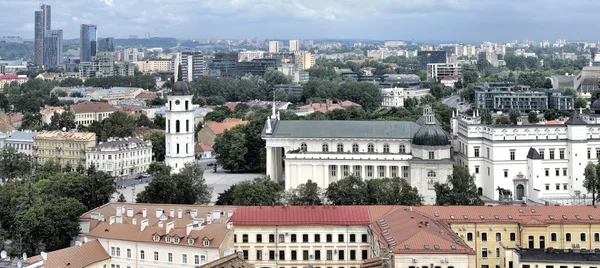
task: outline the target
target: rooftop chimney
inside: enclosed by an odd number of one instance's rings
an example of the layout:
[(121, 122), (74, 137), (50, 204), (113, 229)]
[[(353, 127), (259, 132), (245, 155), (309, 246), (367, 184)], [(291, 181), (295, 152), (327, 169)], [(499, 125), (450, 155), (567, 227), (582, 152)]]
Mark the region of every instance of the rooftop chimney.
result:
[(149, 224), (149, 220), (147, 219), (145, 219), (141, 221), (140, 228), (141, 231), (145, 231), (144, 230)]
[(182, 209), (178, 209), (178, 218), (180, 218), (181, 220), (183, 213)]
[(113, 225), (115, 222), (115, 218), (117, 217), (113, 216), (110, 216), (109, 221), (109, 225)]
[(127, 208), (127, 212), (126, 213), (127, 217), (133, 217), (134, 213), (134, 212), (133, 208)]
[(123, 217), (121, 216), (116, 216), (116, 223), (121, 224), (123, 223)]
[(190, 233), (193, 228), (193, 224), (189, 223), (191, 224), (187, 224), (186, 227), (186, 235), (189, 235)]
[(147, 209), (145, 208), (142, 209), (142, 214), (143, 218), (146, 218), (147, 216)]
[(156, 218), (160, 218), (160, 217), (163, 213), (163, 212), (162, 208), (157, 208), (156, 211), (155, 216), (156, 214)]
[(121, 216), (122, 214), (122, 207), (117, 207), (116, 210), (116, 216)]
[(132, 224), (135, 225), (137, 225), (137, 219), (135, 218), (132, 219)]
[(227, 229), (231, 230), (233, 227), (233, 223), (232, 222), (228, 222), (227, 225)]
[(170, 217), (173, 218), (175, 217), (174, 213), (174, 209), (170, 209)]
[(163, 222), (161, 221), (158, 222), (158, 227), (161, 228), (165, 227), (164, 226)]
[(166, 224), (166, 233), (169, 233), (174, 227), (174, 222), (172, 221)]

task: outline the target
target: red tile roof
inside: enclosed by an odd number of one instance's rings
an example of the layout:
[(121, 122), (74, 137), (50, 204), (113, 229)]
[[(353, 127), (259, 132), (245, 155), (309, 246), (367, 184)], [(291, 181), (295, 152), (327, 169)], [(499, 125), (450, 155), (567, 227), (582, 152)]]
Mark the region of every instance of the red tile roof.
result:
[(142, 92), (135, 97), (138, 99), (155, 99), (157, 97), (156, 93), (152, 92)]
[[(48, 253), (47, 260), (43, 262), (43, 267), (86, 267), (93, 264), (110, 259), (110, 257), (98, 240), (94, 240), (82, 244), (81, 246), (74, 246), (51, 252)], [(24, 262), (27, 264), (35, 263), (43, 260), (40, 254), (29, 258)]]
[(353, 106), (360, 107), (362, 106), (358, 104), (351, 101), (344, 101), (340, 103), (332, 103), (328, 105), (327, 103), (312, 103), (302, 106), (298, 107), (298, 109), (303, 110), (309, 110), (316, 111), (324, 113), (330, 110), (339, 109), (344, 109)]
[(226, 106), (232, 111), (234, 111), (236, 106), (240, 103), (234, 102), (229, 102), (224, 105)]
[(118, 110), (117, 108), (107, 103), (103, 102), (96, 102), (88, 101), (84, 102), (80, 102), (70, 107), (74, 113), (87, 113), (108, 112), (113, 112)]
[(202, 142), (201, 143), (197, 143), (195, 146), (195, 152), (199, 152), (214, 151), (214, 149), (210, 146)]
[(237, 121), (233, 122), (229, 122), (225, 123), (221, 122), (209, 122), (208, 121), (207, 126), (215, 135), (221, 134), (226, 130), (228, 130), (236, 126), (241, 125), (245, 125), (249, 124), (249, 121)]
[(0, 75), (0, 79), (17, 79), (20, 77), (17, 75)]
[(354, 225), (369, 225), (369, 219), (367, 207), (363, 206), (312, 206), (266, 206), (238, 207), (235, 213), (230, 220), (234, 225), (247, 226), (258, 226), (263, 225), (267, 226), (282, 225)]

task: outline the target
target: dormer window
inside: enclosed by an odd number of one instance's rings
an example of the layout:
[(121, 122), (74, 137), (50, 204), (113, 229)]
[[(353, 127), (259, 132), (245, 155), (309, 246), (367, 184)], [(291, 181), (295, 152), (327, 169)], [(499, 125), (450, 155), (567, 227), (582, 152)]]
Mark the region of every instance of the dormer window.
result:
[(158, 235), (154, 235), (153, 237), (153, 241), (156, 242), (160, 241), (160, 236)]
[(165, 238), (165, 242), (170, 243), (171, 241), (171, 237), (167, 236)]
[(203, 246), (207, 247), (207, 245), (208, 247), (210, 243), (209, 239), (204, 239), (203, 242)]
[(173, 242), (178, 244), (180, 242), (180, 238), (178, 237), (174, 237), (173, 240)]

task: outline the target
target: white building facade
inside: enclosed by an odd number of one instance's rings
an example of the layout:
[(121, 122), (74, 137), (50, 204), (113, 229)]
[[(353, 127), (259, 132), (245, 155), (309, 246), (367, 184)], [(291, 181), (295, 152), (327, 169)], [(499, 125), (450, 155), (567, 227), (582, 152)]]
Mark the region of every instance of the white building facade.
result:
[(564, 198), (583, 197), (588, 191), (583, 187), (584, 177), (584, 169), (588, 162), (596, 162), (600, 154), (600, 126), (587, 123), (581, 114), (575, 111), (569, 119), (562, 124), (512, 125), (497, 126), (480, 124), (480, 116), (471, 117), (460, 115), (454, 116), (452, 120), (454, 154), (457, 165), (468, 167), (471, 174), (475, 176), (475, 181), (480, 194), (496, 200), (499, 200), (498, 187), (511, 190), (513, 194), (513, 199), (525, 201), (540, 201)]
[(276, 181), (285, 180), (285, 189), (292, 189), (311, 180), (324, 189), (331, 183), (353, 174), (365, 179), (392, 177), (405, 178), (412, 186), (417, 188), (427, 204), (435, 203), (434, 183), (444, 183), (452, 172), (451, 147), (448, 134), (438, 125), (430, 108), (426, 108), (424, 116), (416, 122), (384, 121), (307, 121), (278, 120), (277, 116), (272, 116), (266, 123), (262, 138), (266, 140), (267, 158), (267, 175)]
[(38, 132), (32, 131), (16, 131), (7, 135), (3, 142), (3, 146), (10, 147), (14, 148), (17, 152), (26, 154), (32, 157), (33, 153), (33, 138), (38, 135)]
[(150, 141), (144, 141), (137, 138), (121, 138), (117, 139), (110, 139), (106, 142), (100, 142), (97, 146), (86, 149), (86, 167), (95, 166), (98, 171), (103, 171), (112, 176), (130, 176), (138, 174), (145, 173), (147, 169), (152, 161), (152, 145)]
[(187, 163), (195, 162), (194, 131), (195, 126), (194, 121), (194, 111), (192, 105), (192, 96), (189, 91), (187, 84), (183, 81), (182, 76), (181, 65), (179, 65), (179, 76), (178, 80), (173, 87), (171, 94), (167, 96), (167, 101), (168, 109), (166, 113), (166, 131), (165, 140), (166, 148), (165, 163), (172, 168), (172, 172), (177, 173)]
[(382, 107), (404, 107), (404, 101), (408, 98), (415, 98), (419, 99), (429, 94), (430, 89), (421, 89), (403, 88), (399, 88), (396, 87), (392, 88), (387, 88), (381, 89), (382, 97)]

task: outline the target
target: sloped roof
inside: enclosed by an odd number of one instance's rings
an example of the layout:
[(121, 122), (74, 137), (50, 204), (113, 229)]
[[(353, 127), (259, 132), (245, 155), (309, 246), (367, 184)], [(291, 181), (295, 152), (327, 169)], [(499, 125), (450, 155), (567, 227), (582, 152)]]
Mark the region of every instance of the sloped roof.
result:
[(584, 121), (581, 116), (577, 111), (578, 110), (574, 110), (571, 116), (565, 123), (565, 125), (587, 125), (587, 122)]
[(527, 159), (541, 159), (541, 157), (537, 150), (533, 148), (530, 148), (530, 149), (527, 155)]
[(239, 207), (236, 212), (230, 220), (234, 225), (247, 226), (258, 226), (262, 225), (267, 226), (296, 225), (369, 225), (369, 219), (366, 206), (312, 206), (265, 206)]
[(400, 121), (370, 121), (314, 120), (278, 120), (274, 126), (273, 133), (270, 137), (277, 138), (371, 138), (396, 139), (412, 139), (416, 132), (419, 130), (420, 126), (414, 122)]
[(38, 132), (32, 131), (16, 131), (12, 133), (6, 138), (7, 141), (12, 140), (22, 140), (29, 141), (33, 142), (33, 137), (34, 137), (38, 135)]
[(231, 255), (224, 257), (218, 259), (205, 264), (200, 267), (204, 268), (254, 268), (254, 265), (251, 264), (242, 259), (243, 258), (236, 254), (231, 254)]
[(83, 102), (80, 102), (76, 104), (71, 106), (71, 110), (75, 113), (87, 113), (108, 112), (113, 112), (118, 110), (117, 108), (107, 103), (103, 102), (96, 102), (87, 101)]
[(228, 130), (236, 126), (241, 125), (245, 125), (249, 124), (249, 121), (236, 121), (232, 122), (211, 122), (207, 123), (207, 127), (211, 129), (215, 134), (221, 134), (226, 130)]
[[(85, 267), (95, 263), (110, 259), (110, 257), (98, 240), (94, 240), (84, 243), (80, 246), (74, 246), (55, 251), (48, 252), (47, 260), (43, 262), (43, 267)], [(43, 260), (40, 254), (27, 259), (25, 264), (32, 264)]]
[(195, 144), (195, 152), (199, 152), (214, 151), (214, 149), (210, 146), (202, 142)]

